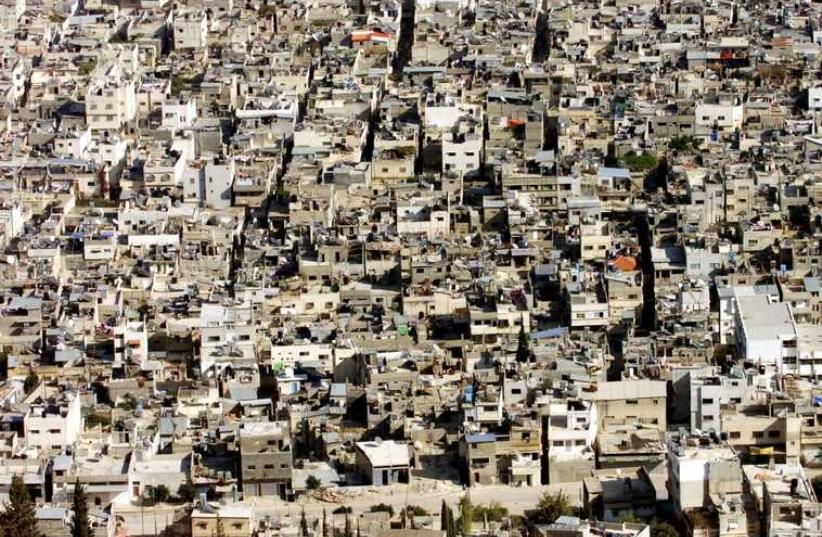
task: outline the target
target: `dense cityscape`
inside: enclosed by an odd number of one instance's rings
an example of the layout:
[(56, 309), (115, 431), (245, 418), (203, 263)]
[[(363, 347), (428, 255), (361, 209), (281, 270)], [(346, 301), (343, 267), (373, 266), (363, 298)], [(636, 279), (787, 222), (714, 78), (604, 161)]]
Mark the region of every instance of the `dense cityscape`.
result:
[(822, 537), (822, 36), (822, 2), (772, 0), (0, 0), (0, 537)]

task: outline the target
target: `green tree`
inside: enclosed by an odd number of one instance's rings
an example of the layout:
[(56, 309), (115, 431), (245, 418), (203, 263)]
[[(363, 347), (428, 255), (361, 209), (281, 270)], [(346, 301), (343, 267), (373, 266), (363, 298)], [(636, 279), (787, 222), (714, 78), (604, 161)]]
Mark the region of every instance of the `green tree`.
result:
[(448, 532), (449, 528), (448, 513), (449, 508), (445, 500), (442, 500), (441, 506), (440, 521), (440, 530)]
[(641, 521), (632, 510), (631, 511), (627, 511), (623, 513), (618, 517), (618, 521), (622, 523), (638, 523)]
[(308, 526), (304, 508), (303, 508), (301, 513), (300, 526), (300, 536), (302, 537), (306, 537), (308, 534)]
[(164, 502), (168, 500), (170, 496), (170, 492), (167, 486), (161, 484), (157, 486), (148, 488), (147, 492), (150, 500), (154, 503), (160, 503)]
[(26, 395), (30, 394), (39, 384), (39, 377), (32, 367), (30, 367), (27, 375), (24, 381), (24, 391)]
[(322, 484), (318, 478), (313, 475), (309, 475), (306, 480), (306, 488), (309, 490), (316, 490), (320, 488)]
[(542, 496), (538, 504), (538, 508), (531, 516), (531, 521), (535, 523), (552, 523), (558, 518), (563, 515), (572, 515), (573, 511), (564, 492), (561, 491), (555, 494), (547, 492)]
[(530, 361), (531, 357), (530, 337), (528, 335), (525, 330), (524, 323), (523, 323), (520, 328), (518, 339), (518, 344), (516, 352), (516, 360), (519, 362), (526, 362)]
[(651, 533), (652, 537), (678, 537), (679, 533), (672, 525), (660, 519), (654, 518), (650, 524)]
[(392, 519), (395, 513), (393, 507), (390, 505), (381, 503), (379, 504), (373, 505), (369, 508), (371, 512), (385, 512), (389, 513), (389, 517)]
[(38, 528), (34, 504), (30, 496), (22, 477), (16, 473), (13, 477), (5, 512), (2, 519), (2, 526), (4, 537), (44, 537)]
[(185, 502), (192, 502), (196, 497), (196, 487), (191, 482), (187, 482), (180, 485), (177, 491), (177, 496)]
[(508, 517), (508, 509), (500, 504), (499, 502), (493, 501), (488, 506), (482, 505), (476, 506), (474, 510), (474, 522), (483, 522), (486, 520), (493, 522), (501, 522)]
[(646, 172), (656, 167), (658, 163), (657, 157), (648, 153), (644, 153), (638, 154), (632, 151), (624, 155), (622, 159), (624, 166), (633, 172)]
[(463, 537), (470, 535), (473, 519), (473, 506), (469, 496), (467, 493), (460, 501), (460, 532)]
[(71, 537), (91, 537), (93, 532), (89, 518), (89, 512), (85, 488), (80, 484), (78, 479), (75, 483), (72, 508), (73, 512), (70, 524), (70, 531)]

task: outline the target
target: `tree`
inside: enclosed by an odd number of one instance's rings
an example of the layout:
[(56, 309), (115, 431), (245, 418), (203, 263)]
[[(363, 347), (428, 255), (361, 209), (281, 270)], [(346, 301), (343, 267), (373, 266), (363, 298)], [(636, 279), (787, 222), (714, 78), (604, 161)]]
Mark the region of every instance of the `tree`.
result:
[(384, 503), (373, 505), (370, 508), (370, 512), (385, 512), (389, 513), (389, 518), (393, 518), (395, 512), (392, 506)]
[(651, 533), (652, 537), (676, 537), (680, 534), (672, 525), (660, 519), (654, 518), (650, 524)]
[(192, 502), (196, 497), (196, 488), (191, 482), (187, 482), (180, 485), (177, 491), (177, 495), (182, 501), (187, 502)]
[(530, 339), (527, 333), (526, 334), (524, 323), (523, 323), (520, 328), (518, 339), (518, 346), (516, 352), (516, 360), (519, 362), (526, 362), (530, 361), (531, 357)]
[(631, 151), (622, 156), (623, 165), (633, 172), (646, 172), (656, 167), (658, 163), (657, 157), (648, 153), (644, 153), (638, 154), (632, 151)]
[(24, 381), (24, 391), (26, 395), (30, 394), (39, 384), (39, 377), (32, 367), (30, 367), (27, 375)]
[(6, 509), (2, 519), (2, 526), (4, 537), (44, 537), (38, 528), (34, 504), (30, 496), (22, 477), (16, 473), (12, 479), (9, 495), (9, 502), (5, 505)]
[(328, 537), (327, 515), (325, 508), (323, 510), (321, 533), (322, 531), (322, 537)]
[(302, 537), (306, 537), (308, 534), (308, 526), (304, 508), (303, 508), (301, 513), (300, 526), (300, 536)]
[(531, 516), (531, 522), (548, 524), (553, 522), (562, 515), (572, 515), (573, 511), (565, 494), (561, 491), (555, 494), (547, 492), (542, 496), (538, 504), (538, 509)]
[(621, 523), (637, 523), (641, 521), (631, 509), (631, 511), (627, 511), (621, 514), (617, 520)]
[(460, 530), (463, 537), (470, 535), (473, 519), (473, 507), (469, 496), (467, 493), (460, 501)]
[(309, 490), (316, 490), (320, 488), (322, 484), (318, 478), (313, 475), (309, 475), (306, 480), (306, 488)]
[(164, 502), (168, 500), (170, 496), (170, 492), (167, 486), (161, 484), (154, 487), (148, 488), (148, 495), (151, 501), (155, 503), (160, 503)]
[(449, 508), (444, 498), (441, 504), (440, 523), (440, 530), (448, 532), (449, 528), (448, 513)]
[(499, 502), (494, 501), (487, 505), (480, 505), (474, 508), (474, 521), (479, 522), (483, 522), (486, 520), (493, 522), (501, 522), (508, 517), (508, 509), (500, 504)]
[(79, 480), (75, 482), (73, 502), (72, 508), (73, 512), (70, 524), (70, 529), (71, 537), (92, 537), (93, 532), (89, 518), (89, 512), (85, 488), (80, 484)]

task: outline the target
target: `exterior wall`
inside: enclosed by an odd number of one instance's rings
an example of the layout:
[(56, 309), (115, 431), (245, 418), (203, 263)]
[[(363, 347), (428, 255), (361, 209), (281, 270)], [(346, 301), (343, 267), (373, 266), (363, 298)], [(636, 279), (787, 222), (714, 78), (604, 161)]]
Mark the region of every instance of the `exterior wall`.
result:
[(98, 90), (89, 91), (86, 96), (86, 118), (88, 126), (93, 130), (118, 130), (124, 122), (133, 120), (136, 115), (136, 99), (135, 86), (132, 80), (119, 84), (115, 87), (107, 86)]
[(721, 131), (733, 131), (738, 128), (741, 129), (744, 116), (744, 109), (743, 105), (719, 104), (706, 104), (697, 104), (695, 111), (695, 119), (696, 125), (710, 128), (715, 126)]
[(786, 458), (798, 458), (800, 453), (800, 438), (801, 418), (797, 416), (785, 417), (749, 416), (736, 414), (722, 417), (722, 432), (727, 436), (729, 444), (738, 449), (748, 449), (761, 447), (780, 446), (785, 446)]
[(822, 87), (817, 87), (815, 88), (810, 88), (808, 91), (808, 109), (817, 111), (822, 110)]
[(162, 126), (167, 129), (176, 130), (183, 129), (191, 126), (195, 122), (197, 115), (196, 104), (192, 99), (191, 101), (176, 103), (164, 103), (162, 106)]
[(370, 482), (374, 486), (380, 486), (391, 485), (397, 483), (408, 482), (410, 475), (410, 468), (406, 467), (372, 467), (370, 461), (361, 451), (357, 450), (356, 455), (357, 466), (363, 474)]
[(58, 452), (64, 448), (73, 444), (79, 439), (82, 423), (80, 398), (75, 396), (73, 400), (68, 404), (68, 410), (65, 417), (58, 415), (48, 415), (41, 417), (29, 415), (25, 417), (25, 429), (27, 443), (32, 446), (36, 446), (47, 452), (52, 451)]
[(661, 429), (666, 428), (666, 401), (664, 397), (658, 398), (636, 399), (626, 399), (596, 402), (600, 419), (600, 428), (609, 422), (620, 423), (632, 423), (638, 422), (657, 425)]
[(466, 140), (461, 143), (443, 140), (442, 145), (442, 173), (450, 172), (458, 174), (468, 174), (480, 171), (480, 165), (482, 153), (482, 138), (471, 140)]
[(233, 160), (218, 162), (208, 162), (205, 167), (205, 199), (206, 205), (212, 208), (226, 208), (231, 206), (232, 200), (232, 187), (234, 179), (234, 164)]
[(199, 18), (192, 15), (174, 21), (174, 46), (178, 49), (198, 49), (206, 47), (207, 27), (207, 21), (204, 13), (203, 12)]
[[(223, 527), (222, 532), (227, 537), (250, 537), (254, 532), (253, 522), (251, 518), (237, 518), (222, 516), (219, 519)], [(218, 519), (216, 515), (201, 516), (195, 513), (191, 518), (191, 522), (192, 528), (191, 537), (211, 537), (217, 534)]]

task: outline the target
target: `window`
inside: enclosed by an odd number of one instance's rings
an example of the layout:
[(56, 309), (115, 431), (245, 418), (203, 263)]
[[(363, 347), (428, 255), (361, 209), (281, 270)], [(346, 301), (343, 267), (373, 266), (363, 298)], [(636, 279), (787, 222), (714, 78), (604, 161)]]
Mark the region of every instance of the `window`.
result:
[(552, 442), (552, 445), (555, 447), (562, 447), (564, 444), (564, 442), (560, 440), (556, 440)]
[(756, 431), (754, 432), (753, 433), (753, 438), (758, 439), (764, 438), (764, 432), (762, 431)]
[(247, 468), (249, 470), (256, 470), (256, 465), (248, 465)]
[(631, 405), (636, 405), (638, 404), (638, 400), (634, 399), (627, 399), (626, 402), (626, 404)]
[(713, 398), (703, 398), (702, 403), (706, 405), (709, 405), (714, 403), (714, 402)]
[(729, 433), (729, 438), (734, 439), (738, 439), (741, 437), (741, 433), (737, 431), (734, 431)]
[(714, 416), (712, 415), (706, 415), (704, 416), (703, 417), (703, 421), (712, 421), (714, 420)]
[(771, 438), (777, 438), (780, 436), (780, 432), (777, 430), (772, 430), (768, 431), (768, 437)]

